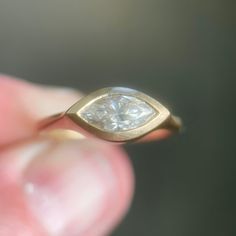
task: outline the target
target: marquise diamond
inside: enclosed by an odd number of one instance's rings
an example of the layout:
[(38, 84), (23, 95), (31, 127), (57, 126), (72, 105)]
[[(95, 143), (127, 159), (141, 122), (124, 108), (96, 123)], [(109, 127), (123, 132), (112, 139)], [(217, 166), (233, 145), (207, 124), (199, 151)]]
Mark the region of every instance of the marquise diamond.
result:
[(153, 118), (158, 112), (149, 105), (144, 101), (132, 96), (124, 95), (109, 95), (99, 99), (83, 108), (80, 114), (81, 118), (83, 119), (91, 125), (99, 129), (104, 130), (108, 132), (119, 132), (134, 129), (139, 127), (145, 124)]

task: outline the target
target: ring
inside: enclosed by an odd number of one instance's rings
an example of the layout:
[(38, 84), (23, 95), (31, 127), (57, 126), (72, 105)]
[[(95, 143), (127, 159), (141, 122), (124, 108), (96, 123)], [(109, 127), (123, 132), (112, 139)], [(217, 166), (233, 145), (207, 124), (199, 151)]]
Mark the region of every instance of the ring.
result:
[(39, 123), (38, 130), (41, 133), (47, 133), (56, 134), (56, 136), (63, 136), (77, 138), (97, 137), (97, 138), (112, 142), (124, 142), (135, 141), (148, 136), (149, 140), (156, 139), (164, 132), (172, 133), (180, 130), (181, 126), (181, 122), (180, 118), (174, 116), (160, 103), (158, 101), (143, 93), (133, 89), (118, 87), (112, 87), (100, 89), (84, 97), (71, 106), (67, 111), (49, 117), (43, 120)]

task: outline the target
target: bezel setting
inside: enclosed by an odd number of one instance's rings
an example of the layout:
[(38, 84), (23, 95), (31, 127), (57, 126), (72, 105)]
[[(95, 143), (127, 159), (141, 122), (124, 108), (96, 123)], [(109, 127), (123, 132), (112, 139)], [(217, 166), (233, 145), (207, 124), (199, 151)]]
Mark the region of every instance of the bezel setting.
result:
[[(67, 110), (65, 114), (69, 118), (85, 130), (97, 137), (108, 141), (119, 142), (123, 142), (137, 139), (155, 130), (171, 116), (169, 110), (156, 100), (145, 94), (136, 90), (127, 88), (119, 87), (110, 87), (106, 88), (100, 89), (86, 96), (81, 99)], [(99, 128), (91, 124), (82, 117), (81, 112), (87, 107), (99, 100), (108, 96), (116, 96), (116, 95), (133, 97), (144, 102), (148, 105), (155, 111), (155, 115), (147, 122), (138, 127), (131, 129), (120, 131), (113, 132)]]

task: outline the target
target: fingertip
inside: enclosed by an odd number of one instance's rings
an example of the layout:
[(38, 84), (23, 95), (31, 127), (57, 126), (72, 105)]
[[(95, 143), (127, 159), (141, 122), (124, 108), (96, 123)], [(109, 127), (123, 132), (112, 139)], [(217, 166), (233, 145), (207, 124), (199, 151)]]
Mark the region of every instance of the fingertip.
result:
[[(115, 227), (124, 215), (128, 208), (131, 201), (133, 189), (133, 178), (132, 169), (126, 155), (118, 148), (91, 141), (83, 141), (77, 142), (75, 141), (71, 142), (62, 143), (47, 155), (39, 157), (30, 164), (24, 174), (25, 184), (29, 188), (28, 197), (32, 211), (44, 226), (51, 234), (72, 235), (103, 235)], [(47, 199), (48, 207), (42, 204), (45, 199)], [(44, 219), (45, 211), (48, 217)]]
[(43, 118), (50, 115), (67, 110), (72, 105), (80, 98), (80, 94), (74, 89), (36, 85), (23, 80), (17, 79), (4, 75), (0, 75), (0, 114), (2, 114), (0, 117), (0, 146), (8, 144), (17, 140), (31, 136), (35, 131), (36, 123)]
[(23, 197), (28, 208), (29, 212), (36, 221), (39, 227), (44, 229), (51, 235), (104, 235), (111, 231), (120, 221), (126, 213), (131, 201), (133, 192), (134, 181), (132, 168), (127, 156), (124, 151), (115, 146), (111, 146), (97, 141), (68, 141), (60, 142), (52, 140), (46, 140), (41, 138), (12, 148), (2, 153), (0, 165), (5, 165), (4, 169), (9, 171), (11, 180), (10, 183), (21, 186)]

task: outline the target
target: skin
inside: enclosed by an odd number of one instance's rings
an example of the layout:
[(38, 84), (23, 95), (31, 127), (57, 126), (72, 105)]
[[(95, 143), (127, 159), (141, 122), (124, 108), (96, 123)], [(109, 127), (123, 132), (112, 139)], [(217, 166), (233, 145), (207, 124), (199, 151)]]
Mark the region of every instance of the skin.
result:
[[(132, 168), (127, 156), (120, 147), (94, 140), (57, 140), (47, 136), (41, 137), (33, 135), (35, 126), (39, 120), (45, 117), (65, 110), (80, 98), (80, 94), (71, 89), (65, 88), (48, 87), (31, 84), (25, 81), (8, 77), (0, 74), (0, 181), (0, 235), (9, 236), (55, 236), (78, 236), (96, 236), (109, 234), (122, 219), (129, 208), (133, 193), (134, 185), (134, 180)], [(168, 134), (164, 133), (157, 138), (165, 138)]]

